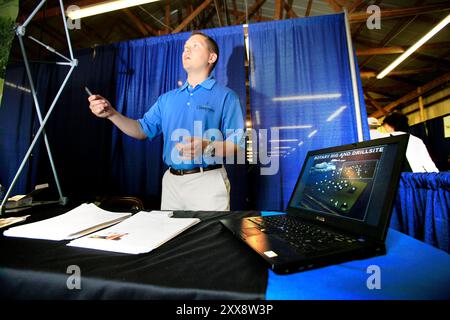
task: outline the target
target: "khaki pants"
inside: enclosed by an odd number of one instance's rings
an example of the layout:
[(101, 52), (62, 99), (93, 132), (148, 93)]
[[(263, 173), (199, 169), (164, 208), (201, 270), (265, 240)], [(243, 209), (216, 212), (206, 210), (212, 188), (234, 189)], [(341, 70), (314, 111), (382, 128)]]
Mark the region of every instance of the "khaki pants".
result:
[(202, 172), (183, 175), (174, 175), (168, 170), (164, 173), (162, 184), (162, 191), (161, 210), (218, 211), (230, 211), (230, 185), (225, 168), (221, 168)]

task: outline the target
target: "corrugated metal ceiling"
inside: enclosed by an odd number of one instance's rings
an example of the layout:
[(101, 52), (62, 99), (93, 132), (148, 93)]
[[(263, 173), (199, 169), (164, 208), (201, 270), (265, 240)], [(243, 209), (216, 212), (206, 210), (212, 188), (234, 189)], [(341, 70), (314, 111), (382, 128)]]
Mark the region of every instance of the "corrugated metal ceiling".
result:
[[(450, 1), (426, 0), (407, 1), (379, 0), (362, 1), (358, 0), (285, 0), (284, 4), (291, 7), (296, 16), (303, 17), (307, 11), (308, 3), (312, 4), (309, 15), (314, 16), (336, 13), (342, 6), (354, 11), (350, 13), (364, 12), (369, 5), (376, 4), (381, 8), (382, 14), (393, 9), (399, 9), (405, 12), (412, 9), (416, 14), (403, 17), (382, 18), (380, 29), (369, 30), (364, 23), (351, 23), (353, 42), (355, 49), (362, 50), (373, 48), (387, 48), (395, 46), (410, 46), (442, 19), (450, 12)], [(71, 36), (75, 48), (80, 48), (173, 32), (193, 11), (202, 4), (205, 0), (168, 1), (163, 0), (137, 7), (130, 8), (127, 12), (123, 10), (83, 19), (82, 30), (74, 30)], [(416, 53), (398, 67), (395, 71), (409, 71), (408, 75), (391, 75), (381, 80), (373, 78), (361, 78), (365, 91), (374, 97), (381, 106), (386, 106), (420, 86), (424, 85), (450, 71), (450, 27), (447, 27), (430, 40), (429, 43), (440, 43), (439, 47), (426, 49)], [(260, 21), (273, 20), (275, 15), (276, 0), (206, 0), (210, 2), (182, 31), (197, 29), (211, 28), (220, 26), (217, 12), (223, 13), (226, 4), (230, 24), (234, 24), (238, 17), (245, 17), (246, 12), (251, 14), (248, 19), (242, 19), (243, 23), (247, 22), (254, 23)], [(51, 12), (58, 1), (48, 1), (41, 17), (30, 24), (28, 32), (49, 42), (57, 48), (63, 37), (60, 25), (61, 19)], [(399, 54), (358, 55), (360, 71), (365, 72), (370, 71), (378, 73), (394, 60)], [(25, 17), (37, 3), (32, 0), (23, 0), (21, 4), (19, 16)], [(66, 7), (72, 4), (81, 6), (99, 1), (84, 0), (64, 1)], [(370, 102), (366, 101), (368, 113), (371, 114), (377, 110)], [(255, 13), (251, 11), (255, 3), (263, 3)], [(284, 9), (282, 19), (292, 17)], [(38, 50), (35, 56), (39, 57), (42, 54)], [(17, 47), (12, 53), (18, 55)], [(431, 10), (437, 5), (439, 9)], [(413, 10), (421, 6), (421, 10)], [(426, 68), (426, 73), (421, 69)]]

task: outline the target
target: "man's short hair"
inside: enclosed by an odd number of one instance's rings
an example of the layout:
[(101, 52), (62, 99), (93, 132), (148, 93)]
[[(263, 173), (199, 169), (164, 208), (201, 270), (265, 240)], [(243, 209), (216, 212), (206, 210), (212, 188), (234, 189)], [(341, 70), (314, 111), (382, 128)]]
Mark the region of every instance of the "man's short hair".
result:
[(191, 35), (189, 36), (191, 37), (195, 35), (199, 35), (203, 36), (206, 40), (207, 45), (210, 52), (214, 53), (217, 55), (217, 59), (216, 60), (212, 65), (210, 72), (212, 72), (212, 71), (216, 65), (219, 58), (219, 48), (215, 40), (209, 36), (204, 33), (200, 31), (193, 31)]
[(385, 117), (383, 121), (383, 125), (387, 124), (392, 127), (395, 131), (398, 131), (409, 132), (409, 127), (408, 120), (407, 116), (398, 111), (393, 111)]

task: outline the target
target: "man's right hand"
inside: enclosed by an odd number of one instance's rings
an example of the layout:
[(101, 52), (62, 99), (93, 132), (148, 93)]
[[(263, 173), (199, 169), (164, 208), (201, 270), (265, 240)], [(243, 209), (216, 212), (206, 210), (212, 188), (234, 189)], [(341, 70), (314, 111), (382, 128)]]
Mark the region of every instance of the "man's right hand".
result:
[(90, 104), (89, 106), (93, 114), (94, 114), (98, 117), (103, 118), (108, 118), (117, 112), (111, 105), (109, 101), (103, 97), (99, 95), (92, 95), (88, 97), (88, 99)]
[(101, 118), (107, 118), (123, 132), (129, 136), (138, 139), (142, 140), (147, 138), (138, 121), (124, 116), (112, 107), (109, 101), (103, 97), (99, 95), (91, 95), (88, 99), (90, 104), (89, 106), (93, 114)]

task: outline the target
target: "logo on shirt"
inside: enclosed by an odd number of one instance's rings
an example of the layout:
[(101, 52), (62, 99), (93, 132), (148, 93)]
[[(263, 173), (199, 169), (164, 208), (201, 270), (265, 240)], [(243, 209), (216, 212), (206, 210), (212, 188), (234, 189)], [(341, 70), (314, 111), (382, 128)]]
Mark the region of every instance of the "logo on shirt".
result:
[(206, 105), (199, 105), (198, 104), (197, 109), (203, 109), (205, 110), (214, 112), (214, 108), (212, 106)]

